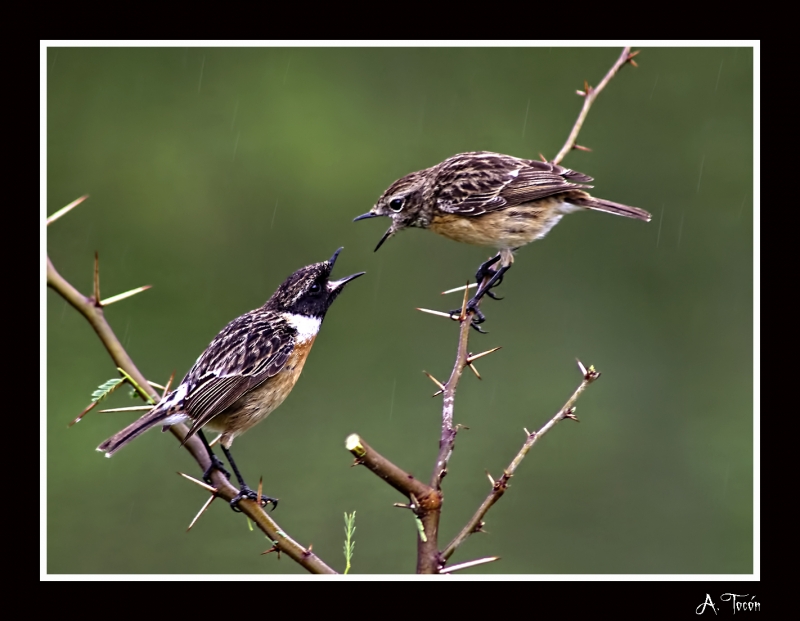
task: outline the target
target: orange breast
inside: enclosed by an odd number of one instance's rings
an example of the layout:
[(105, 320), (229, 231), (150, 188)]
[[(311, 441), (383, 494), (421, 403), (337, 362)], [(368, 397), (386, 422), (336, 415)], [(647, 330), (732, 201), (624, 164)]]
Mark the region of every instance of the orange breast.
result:
[(293, 388), (300, 375), (315, 338), (314, 336), (304, 342), (296, 344), (286, 363), (280, 372), (266, 381), (257, 388), (245, 395), (206, 425), (210, 429), (223, 434), (222, 442), (223, 446), (229, 447), (235, 437), (243, 433), (265, 418), (284, 401)]

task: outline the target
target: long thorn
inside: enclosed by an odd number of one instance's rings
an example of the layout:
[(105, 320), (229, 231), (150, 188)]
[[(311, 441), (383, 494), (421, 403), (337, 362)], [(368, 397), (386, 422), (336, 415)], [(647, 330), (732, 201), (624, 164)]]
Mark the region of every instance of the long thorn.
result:
[(461, 311), (459, 318), (459, 321), (462, 322), (467, 318), (467, 310), (466, 312), (467, 307), (469, 286), (469, 281), (467, 281), (464, 291), (464, 296)]
[(273, 546), (267, 550), (261, 553), (261, 555), (270, 554), (268, 553), (276, 552), (278, 560), (280, 560), (281, 551), (279, 547), (278, 546), (277, 542), (273, 542)]
[(143, 405), (139, 406), (135, 406), (109, 409), (100, 410), (99, 413), (123, 412), (140, 411), (148, 411), (152, 409), (152, 406), (148, 405)]
[(95, 306), (102, 306), (100, 299), (99, 274), (99, 256), (97, 251), (95, 252), (94, 273), (94, 302)]
[(467, 358), (466, 362), (469, 364), (480, 358), (490, 354), (502, 348), (502, 346), (498, 346), (490, 350), (485, 351), (478, 354), (470, 354)]
[(193, 482), (204, 489), (214, 494), (218, 493), (218, 489), (211, 486), (202, 481), (200, 481), (191, 476), (181, 472), (176, 472), (181, 476)]
[(464, 569), (496, 561), (502, 557), (496, 556), (493, 557), (488, 557), (458, 564), (438, 570), (440, 574), (450, 573)]
[(263, 487), (263, 476), (261, 476), (259, 480), (256, 503), (260, 506), (261, 506), (261, 502)]
[[(454, 288), (442, 292), (441, 295), (444, 295), (457, 292), (464, 290), (465, 286), (462, 286)], [(467, 290), (468, 289), (474, 288), (480, 285), (478, 284), (480, 283), (473, 283), (466, 285)]]
[(76, 199), (47, 218), (46, 225), (48, 226), (55, 221), (67, 213), (80, 204), (90, 196), (87, 194)]
[(174, 369), (170, 377), (166, 386), (165, 386), (163, 390), (162, 399), (166, 397), (169, 392), (169, 389), (174, 379), (175, 375), (175, 371)]
[(209, 447), (212, 448), (221, 440), (223, 434), (220, 434), (209, 443)]
[(444, 390), (445, 386), (433, 376), (429, 373), (428, 372), (423, 370), (423, 372), (426, 376), (442, 390)]
[(448, 318), (456, 321), (459, 319), (456, 317), (454, 317), (448, 313), (422, 308), (416, 308), (416, 310), (427, 313)]
[(108, 298), (100, 302), (100, 306), (106, 306), (130, 297), (137, 294), (150, 289), (153, 285), (146, 285)]
[(467, 361), (467, 365), (473, 372), (479, 380), (483, 380), (476, 368), (471, 362)]
[(90, 405), (85, 408), (75, 419), (68, 424), (68, 428), (72, 426), (78, 422), (90, 411), (100, 402), (98, 401), (93, 401)]
[(189, 532), (194, 525), (201, 516), (207, 509), (213, 501), (217, 498), (216, 494), (212, 494), (209, 498), (204, 504), (201, 508), (188, 527), (186, 532)]

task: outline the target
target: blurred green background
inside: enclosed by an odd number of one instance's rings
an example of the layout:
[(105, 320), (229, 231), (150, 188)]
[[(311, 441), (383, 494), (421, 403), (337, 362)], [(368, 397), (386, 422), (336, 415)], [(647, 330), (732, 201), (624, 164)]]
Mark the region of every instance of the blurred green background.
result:
[[(342, 571), (343, 512), (357, 511), (354, 573), (406, 573), (414, 571), (416, 529), (410, 514), (391, 505), (404, 499), (364, 468), (354, 468), (342, 442), (353, 431), (415, 476), (430, 478), (438, 444), (442, 405), (423, 369), (444, 380), (452, 369), (458, 325), (414, 310), (417, 306), (448, 310), (461, 299), (439, 293), (466, 281), (490, 253), (418, 230), (404, 232), (373, 253), (388, 220), (353, 223), (396, 178), (467, 150), (491, 150), (523, 157), (554, 156), (565, 140), (583, 103), (574, 90), (598, 82), (621, 52), (619, 48), (332, 48), (49, 48), (47, 55), (47, 214), (87, 192), (92, 198), (47, 229), (47, 252), (62, 275), (88, 295), (95, 251), (99, 251), (103, 297), (149, 283), (153, 289), (107, 309), (107, 318), (141, 370), (155, 382), (181, 378), (217, 332), (231, 319), (262, 304), (288, 274), (345, 246), (334, 275), (367, 271), (334, 303), (295, 391), (270, 418), (236, 441), (233, 452), (247, 480), (281, 501), (275, 517), (288, 533)], [(466, 373), (457, 393), (455, 421), (463, 425), (444, 485), (442, 546), (457, 532), (489, 491), (486, 470), (498, 477), (524, 441), (523, 427), (538, 428), (557, 411), (581, 380), (574, 358), (596, 366), (603, 376), (578, 402), (579, 425), (566, 420), (543, 439), (522, 463), (508, 492), (487, 516), (486, 534), (474, 536), (453, 556), (452, 563), (495, 554), (503, 559), (471, 573), (749, 573), (753, 572), (753, 54), (750, 48), (642, 49), (638, 68), (624, 67), (593, 106), (578, 142), (594, 150), (569, 154), (563, 164), (594, 176), (596, 196), (648, 209), (655, 216), (649, 224), (593, 212), (569, 216), (543, 240), (525, 247), (499, 290), (505, 301), (484, 303), (489, 335), (472, 335), (471, 351), (504, 347), (478, 364), (483, 382)], [(289, 559), (260, 555), (270, 543), (218, 501), (188, 534), (184, 531), (207, 495), (175, 472), (200, 473), (171, 435), (149, 432), (110, 460), (95, 452), (96, 446), (135, 415), (90, 413), (78, 426), (67, 428), (98, 385), (118, 374), (88, 323), (52, 291), (47, 291), (47, 572), (52, 573), (305, 573)], [(134, 406), (125, 389), (102, 404), (107, 407)]]

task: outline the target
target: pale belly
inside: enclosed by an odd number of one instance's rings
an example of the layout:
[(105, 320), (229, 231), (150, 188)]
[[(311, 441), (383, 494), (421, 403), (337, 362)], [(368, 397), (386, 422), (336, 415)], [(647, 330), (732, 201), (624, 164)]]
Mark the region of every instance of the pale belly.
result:
[(552, 200), (550, 201), (537, 201), (532, 204), (524, 204), (477, 216), (465, 216), (446, 214), (434, 216), (429, 228), (436, 233), (459, 242), (502, 249), (514, 249), (525, 245), (544, 236), (562, 217), (562, 201)]

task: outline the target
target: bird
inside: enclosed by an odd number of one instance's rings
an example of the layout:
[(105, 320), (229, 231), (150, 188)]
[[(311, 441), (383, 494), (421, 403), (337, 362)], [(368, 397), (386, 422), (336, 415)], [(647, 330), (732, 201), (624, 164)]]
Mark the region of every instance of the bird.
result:
[[(514, 260), (514, 251), (531, 242), (542, 238), (568, 213), (583, 210), (595, 210), (645, 221), (651, 221), (651, 214), (644, 210), (591, 196), (587, 191), (594, 178), (551, 162), (520, 158), (488, 151), (476, 151), (457, 154), (431, 167), (407, 174), (394, 182), (386, 189), (369, 212), (356, 217), (354, 221), (383, 216), (391, 217), (392, 223), (376, 246), (376, 252), (387, 239), (406, 228), (422, 228), (459, 242), (496, 248), (498, 254), (481, 265), (476, 275), (479, 284), (487, 278), (468, 305), (476, 314), (476, 324), (484, 319), (477, 306), (477, 301), (492, 288), (498, 285)], [(490, 267), (499, 261), (501, 266), (494, 270)]]
[(277, 507), (277, 500), (266, 496), (261, 498), (245, 483), (230, 453), (232, 441), (265, 418), (282, 403), (292, 390), (300, 375), (327, 311), (346, 284), (366, 273), (359, 272), (338, 280), (331, 280), (330, 275), (341, 248), (329, 260), (309, 265), (296, 271), (282, 283), (264, 305), (248, 312), (228, 323), (211, 342), (174, 391), (165, 396), (153, 409), (99, 445), (96, 449), (109, 457), (150, 428), (160, 425), (163, 431), (178, 423), (189, 423), (190, 428), (183, 442), (197, 434), (205, 445), (212, 463), (202, 477), (209, 483), (212, 469), (217, 469), (230, 478), (220, 459), (214, 455), (203, 432), (204, 428), (221, 433), (220, 444), (240, 484), (239, 492), (229, 504), (235, 511), (243, 498), (254, 500), (265, 506), (268, 501)]

